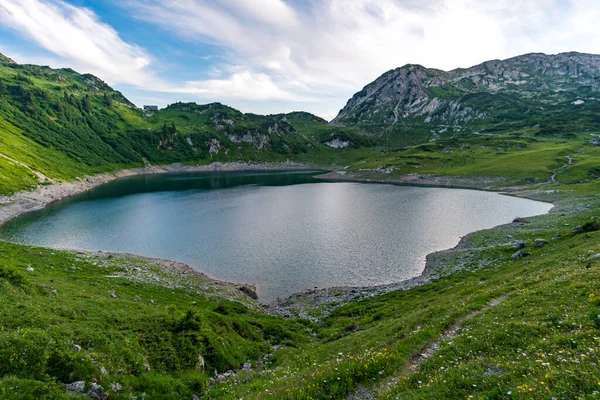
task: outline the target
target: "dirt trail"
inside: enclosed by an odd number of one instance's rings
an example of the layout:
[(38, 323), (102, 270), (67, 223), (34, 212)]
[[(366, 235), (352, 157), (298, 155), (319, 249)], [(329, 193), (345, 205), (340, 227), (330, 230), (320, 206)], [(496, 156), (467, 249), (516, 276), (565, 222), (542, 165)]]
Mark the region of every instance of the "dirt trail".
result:
[(556, 180), (556, 178), (557, 174), (566, 168), (570, 165), (576, 160), (569, 155), (568, 155), (564, 157), (567, 158), (567, 164), (565, 164), (557, 169), (554, 174), (553, 174), (550, 176), (548, 181), (552, 183), (558, 182)]
[(377, 382), (372, 386), (368, 388), (360, 385), (357, 390), (348, 396), (348, 400), (371, 400), (379, 398), (389, 390), (397, 385), (401, 378), (417, 372), (422, 364), (433, 356), (439, 349), (441, 344), (455, 336), (460, 330), (463, 323), (468, 320), (501, 303), (506, 300), (507, 296), (501, 296), (491, 301), (483, 307), (468, 314), (458, 319), (445, 329), (440, 338), (429, 343), (417, 353), (412, 356), (410, 361), (403, 366), (398, 374), (389, 377)]
[(0, 157), (2, 157), (13, 163), (17, 164), (27, 169), (37, 176), (39, 181), (42, 182), (46, 181), (53, 182), (52, 180), (42, 173), (34, 170), (27, 165), (6, 155), (2, 153), (0, 153)]

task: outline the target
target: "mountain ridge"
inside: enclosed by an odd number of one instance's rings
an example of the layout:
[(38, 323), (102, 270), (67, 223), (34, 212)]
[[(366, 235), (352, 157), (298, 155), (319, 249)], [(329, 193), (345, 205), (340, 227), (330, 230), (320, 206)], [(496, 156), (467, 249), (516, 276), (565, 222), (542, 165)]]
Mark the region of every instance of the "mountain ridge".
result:
[[(459, 68), (448, 71), (423, 67), (418, 64), (409, 64), (387, 71), (354, 95), (330, 123), (335, 126), (345, 126), (357, 128), (368, 134), (408, 135), (409, 130), (418, 131), (422, 138), (412, 138), (414, 142), (429, 141), (448, 131), (463, 131), (466, 124), (469, 131), (474, 131), (499, 122), (515, 122), (518, 127), (532, 127), (539, 123), (538, 119), (550, 109), (558, 116), (568, 109), (572, 117), (579, 118), (578, 113), (563, 103), (581, 100), (577, 105), (582, 105), (600, 90), (600, 55), (572, 52), (554, 54), (530, 53), (503, 60), (490, 60), (468, 68)], [(509, 112), (512, 107), (521, 109), (520, 115), (514, 115)]]

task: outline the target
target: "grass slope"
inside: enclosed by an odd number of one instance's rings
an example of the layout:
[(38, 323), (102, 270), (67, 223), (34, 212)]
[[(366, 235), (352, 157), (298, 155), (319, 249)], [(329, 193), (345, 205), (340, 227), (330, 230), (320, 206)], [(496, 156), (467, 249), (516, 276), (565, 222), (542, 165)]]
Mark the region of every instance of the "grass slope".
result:
[[(355, 178), (398, 182), (404, 177), (453, 177), (449, 182), (464, 180), (488, 187), (518, 186), (517, 193), (559, 204), (554, 213), (471, 235), (456, 251), (437, 255), (438, 279), (420, 287), (376, 296), (360, 293), (318, 323), (268, 314), (257, 304), (222, 285), (213, 285), (203, 277), (161, 267), (158, 262), (132, 257), (45, 249), (0, 242), (0, 399), (75, 398), (65, 391), (65, 384), (84, 379), (87, 391), (94, 380), (108, 390), (111, 399), (140, 398), (152, 399), (177, 398), (340, 399), (356, 393), (371, 393), (374, 398), (426, 399), (455, 398), (505, 399), (556, 398), (595, 398), (600, 392), (598, 341), (600, 334), (600, 294), (597, 276), (600, 271), (600, 234), (598, 230), (600, 148), (590, 143), (597, 131), (571, 126), (566, 134), (540, 133), (539, 127), (467, 134), (393, 151), (380, 151), (353, 130), (327, 127), (319, 118), (303, 113), (269, 116), (246, 115), (222, 105), (177, 104), (148, 117), (97, 79), (70, 71), (3, 63), (0, 71), (0, 153), (0, 192), (5, 195), (40, 183), (33, 170), (57, 180), (150, 162), (209, 162), (213, 160), (280, 160), (289, 158), (343, 168)], [(248, 361), (253, 367), (219, 383), (209, 381), (216, 371), (239, 370)], [(336, 137), (359, 145), (336, 151), (322, 145)], [(514, 259), (514, 240), (525, 240), (528, 257)], [(534, 239), (543, 238), (548, 244), (535, 248)], [(505, 299), (492, 308), (490, 301)]]
[[(0, 153), (29, 167), (53, 180), (64, 180), (121, 169), (142, 166), (146, 163), (165, 164), (180, 162), (194, 164), (205, 164), (217, 161), (279, 162), (290, 159), (307, 160), (327, 160), (330, 156), (344, 151), (331, 149), (323, 144), (335, 139), (348, 140), (353, 149), (372, 144), (352, 129), (329, 126), (326, 121), (311, 114), (300, 112), (267, 116), (247, 114), (218, 103), (199, 105), (192, 103), (177, 103), (157, 112), (144, 113), (94, 75), (81, 74), (69, 69), (60, 69), (31, 65), (19, 65), (0, 58)], [(34, 187), (38, 180), (26, 178), (27, 173), (3, 161), (0, 165), (0, 175), (16, 179), (2, 179), (0, 183), (0, 195)]]
[[(441, 255), (439, 279), (422, 287), (371, 297), (357, 293), (355, 299), (337, 309), (320, 323), (270, 316), (249, 302), (229, 301), (205, 292), (203, 281), (183, 287), (171, 278), (149, 280), (136, 273), (136, 268), (167, 274), (141, 260), (84, 256), (74, 253), (1, 243), (3, 264), (1, 301), (3, 342), (0, 346), (2, 372), (1, 391), (6, 398), (19, 398), (24, 393), (60, 398), (65, 393), (63, 384), (78, 379), (97, 380), (106, 388), (118, 382), (124, 389), (110, 392), (113, 399), (146, 393), (146, 398), (182, 398), (195, 394), (207, 398), (342, 399), (362, 387), (376, 387), (376, 398), (411, 398), (577, 398), (599, 391), (597, 339), (600, 334), (597, 274), (600, 269), (600, 234), (597, 230), (600, 184), (589, 173), (596, 168), (596, 148), (582, 141), (548, 143), (518, 139), (504, 150), (513, 162), (503, 165), (506, 181), (523, 182), (520, 165), (540, 154), (539, 168), (531, 161), (529, 168), (544, 177), (556, 167), (561, 168), (556, 181), (521, 186), (521, 193), (560, 204), (558, 209), (548, 215), (475, 234), (456, 252)], [(208, 382), (215, 368), (220, 372), (238, 368), (248, 360), (255, 367), (214, 386)], [(420, 146), (395, 157), (395, 161), (429, 158), (432, 152)], [(477, 176), (492, 156), (485, 151), (473, 158), (469, 176)], [(411, 367), (413, 359), (437, 341), (440, 349), (416, 368)], [(529, 257), (512, 259), (514, 240), (525, 240)], [(441, 338), (446, 329), (472, 313), (450, 341)], [(489, 302), (506, 295), (506, 300), (495, 307), (484, 309)], [(206, 371), (197, 370), (197, 355), (206, 359)], [(570, 165), (563, 156), (581, 148)], [(543, 238), (548, 244), (540, 248), (532, 246), (535, 238)], [(273, 344), (283, 345), (264, 363), (262, 356), (273, 352)], [(588, 231), (572, 233), (578, 225), (586, 226)], [(390, 387), (379, 388), (378, 382), (392, 382)], [(81, 354), (73, 350), (74, 343), (83, 347)], [(481, 141), (471, 143), (472, 148), (481, 148)], [(376, 166), (383, 158), (369, 160)], [(153, 370), (144, 371), (146, 361)], [(24, 271), (29, 264), (35, 271)]]
[[(112, 392), (111, 398), (131, 398), (130, 393), (147, 393), (148, 398), (181, 398), (203, 393), (213, 370), (224, 371), (241, 367), (244, 362), (257, 359), (272, 350), (272, 342), (296, 346), (310, 339), (309, 323), (285, 321), (280, 317), (271, 316), (232, 289), (221, 288), (198, 276), (179, 271), (166, 271), (155, 263), (133, 257), (59, 251), (0, 243), (0, 377), (0, 397), (20, 399), (33, 398), (66, 398), (64, 383), (80, 380), (97, 381), (108, 389), (114, 381), (124, 386), (122, 392)], [(199, 367), (199, 355), (204, 357), (205, 367)]]

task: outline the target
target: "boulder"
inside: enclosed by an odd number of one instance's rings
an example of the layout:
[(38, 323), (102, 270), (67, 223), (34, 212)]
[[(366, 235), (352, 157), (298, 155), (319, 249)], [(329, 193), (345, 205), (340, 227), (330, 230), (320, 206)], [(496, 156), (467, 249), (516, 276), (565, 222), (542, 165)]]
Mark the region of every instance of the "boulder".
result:
[(542, 238), (536, 238), (534, 241), (534, 247), (542, 247), (548, 244), (548, 242)]
[(522, 240), (518, 240), (514, 242), (513, 247), (516, 249), (522, 249), (526, 247), (526, 242)]
[(116, 392), (118, 392), (122, 390), (122, 386), (121, 384), (117, 382), (113, 382), (112, 384), (111, 382), (111, 391)]
[(103, 387), (99, 385), (95, 384), (94, 383), (88, 393), (88, 397), (95, 400), (104, 400), (108, 399), (108, 395)]
[(525, 257), (527, 257), (529, 254), (528, 250), (522, 249), (512, 254), (511, 258), (514, 259), (519, 259)]
[(252, 370), (252, 366), (251, 363), (244, 363), (242, 369), (242, 370), (246, 371), (250, 371)]
[(66, 385), (66, 390), (67, 392), (78, 393), (83, 393), (85, 388), (85, 382), (83, 381), (77, 381)]
[(238, 288), (241, 292), (242, 292), (247, 295), (254, 300), (258, 300), (258, 296), (255, 290), (252, 286), (246, 285), (244, 285)]

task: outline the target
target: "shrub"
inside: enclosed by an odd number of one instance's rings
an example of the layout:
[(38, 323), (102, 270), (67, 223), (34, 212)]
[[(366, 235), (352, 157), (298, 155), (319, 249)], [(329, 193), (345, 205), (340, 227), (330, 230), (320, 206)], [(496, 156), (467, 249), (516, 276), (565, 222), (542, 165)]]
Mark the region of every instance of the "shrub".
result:
[(0, 376), (11, 375), (23, 378), (32, 378), (37, 379), (43, 377), (46, 371), (46, 366), (49, 355), (50, 337), (44, 332), (37, 329), (20, 329), (0, 336)]
[(13, 268), (7, 267), (0, 267), (0, 279), (4, 279), (14, 285), (21, 285), (25, 283), (26, 282), (26, 278), (20, 273)]

